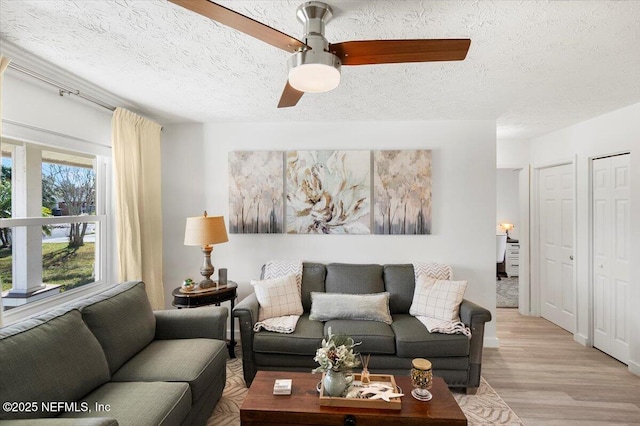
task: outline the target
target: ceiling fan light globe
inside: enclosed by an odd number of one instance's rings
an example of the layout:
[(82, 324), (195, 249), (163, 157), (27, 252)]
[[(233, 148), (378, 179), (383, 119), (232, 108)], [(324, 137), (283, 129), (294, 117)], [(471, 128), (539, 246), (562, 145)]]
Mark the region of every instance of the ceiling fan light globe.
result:
[(288, 77), (289, 83), (295, 89), (303, 92), (312, 93), (317, 93), (326, 92), (334, 89), (340, 84), (340, 70), (328, 65), (320, 64), (302, 64), (290, 69)]

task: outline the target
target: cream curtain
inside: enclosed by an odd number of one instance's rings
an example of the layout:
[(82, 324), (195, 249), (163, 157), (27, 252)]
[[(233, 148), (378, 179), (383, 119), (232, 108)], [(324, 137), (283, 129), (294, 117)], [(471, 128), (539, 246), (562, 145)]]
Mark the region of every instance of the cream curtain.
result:
[(116, 201), (116, 223), (120, 281), (141, 279), (145, 282), (147, 294), (154, 309), (164, 309), (163, 268), (161, 185), (161, 152), (160, 139), (161, 125), (122, 108), (117, 108), (114, 112), (112, 120), (112, 143), (114, 160)]
[[(1, 55), (0, 56), (0, 136), (2, 133), (2, 93), (3, 75), (11, 60)], [(0, 283), (0, 328), (3, 324), (3, 306), (1, 294), (1, 280)]]

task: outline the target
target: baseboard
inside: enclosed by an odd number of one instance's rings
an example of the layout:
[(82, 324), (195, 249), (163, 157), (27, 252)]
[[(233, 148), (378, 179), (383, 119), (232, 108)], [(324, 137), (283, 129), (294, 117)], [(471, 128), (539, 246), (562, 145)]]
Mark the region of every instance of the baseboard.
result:
[(499, 339), (496, 337), (485, 337), (484, 340), (484, 347), (493, 348), (499, 348)]
[(576, 334), (578, 333), (574, 334), (574, 341), (584, 346), (590, 346), (590, 342), (589, 341), (588, 336), (587, 336), (580, 334)]
[(640, 364), (637, 363), (632, 361), (629, 361), (628, 364), (628, 370), (633, 374), (640, 376)]

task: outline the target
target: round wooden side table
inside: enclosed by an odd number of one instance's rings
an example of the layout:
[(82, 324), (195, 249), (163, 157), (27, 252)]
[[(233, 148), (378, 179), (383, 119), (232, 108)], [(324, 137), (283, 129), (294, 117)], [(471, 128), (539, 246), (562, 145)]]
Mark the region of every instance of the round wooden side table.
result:
[(230, 301), (231, 305), (231, 335), (228, 344), (228, 350), (231, 358), (235, 358), (234, 348), (236, 344), (235, 337), (235, 322), (232, 313), (237, 295), (237, 283), (229, 280), (225, 286), (221, 286), (217, 289), (214, 287), (205, 291), (182, 292), (180, 286), (172, 291), (173, 300), (172, 305), (178, 309), (185, 308), (194, 308), (202, 306), (211, 305), (220, 306), (220, 302)]

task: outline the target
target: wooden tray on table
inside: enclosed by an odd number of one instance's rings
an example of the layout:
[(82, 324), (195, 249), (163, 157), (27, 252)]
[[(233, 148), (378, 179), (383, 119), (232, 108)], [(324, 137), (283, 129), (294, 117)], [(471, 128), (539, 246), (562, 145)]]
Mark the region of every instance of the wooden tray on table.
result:
[[(324, 380), (322, 380), (320, 390), (320, 406), (340, 407), (382, 409), (401, 410), (401, 397), (390, 398), (389, 402), (381, 399), (357, 398), (336, 397), (326, 396), (324, 393)], [(370, 383), (380, 382), (391, 385), (394, 393), (403, 393), (397, 385), (393, 375), (379, 374), (370, 374)], [(354, 378), (354, 383), (360, 382), (361, 374), (353, 374)]]

